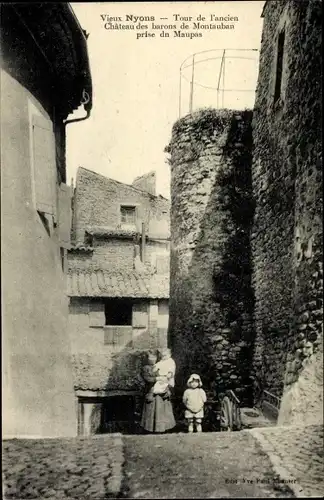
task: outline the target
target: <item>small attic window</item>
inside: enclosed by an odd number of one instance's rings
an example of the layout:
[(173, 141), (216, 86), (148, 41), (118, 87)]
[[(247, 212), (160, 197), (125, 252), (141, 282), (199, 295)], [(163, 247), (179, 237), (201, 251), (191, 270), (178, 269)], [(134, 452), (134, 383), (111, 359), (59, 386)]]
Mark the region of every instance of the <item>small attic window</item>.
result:
[(274, 102), (276, 102), (280, 99), (281, 95), (282, 86), (283, 66), (284, 49), (285, 39), (285, 32), (283, 31), (279, 33), (277, 47), (277, 53), (276, 72), (276, 76), (274, 94)]
[(133, 225), (136, 223), (136, 207), (134, 206), (126, 205), (122, 205), (120, 208), (121, 222), (122, 224)]

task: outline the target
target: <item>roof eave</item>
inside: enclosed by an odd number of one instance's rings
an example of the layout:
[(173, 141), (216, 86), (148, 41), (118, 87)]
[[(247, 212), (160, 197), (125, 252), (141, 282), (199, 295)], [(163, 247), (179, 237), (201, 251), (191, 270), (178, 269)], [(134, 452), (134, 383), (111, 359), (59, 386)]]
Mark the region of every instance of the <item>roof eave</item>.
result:
[(84, 104), (84, 109), (90, 113), (92, 106), (92, 82), (90, 66), (87, 43), (85, 32), (82, 28), (73, 10), (72, 6), (68, 3), (62, 3), (61, 5), (71, 23), (71, 30), (78, 34), (79, 38), (79, 42), (78, 46), (81, 57), (80, 59), (82, 64), (80, 71), (84, 78), (84, 89), (88, 94), (89, 98), (88, 102)]

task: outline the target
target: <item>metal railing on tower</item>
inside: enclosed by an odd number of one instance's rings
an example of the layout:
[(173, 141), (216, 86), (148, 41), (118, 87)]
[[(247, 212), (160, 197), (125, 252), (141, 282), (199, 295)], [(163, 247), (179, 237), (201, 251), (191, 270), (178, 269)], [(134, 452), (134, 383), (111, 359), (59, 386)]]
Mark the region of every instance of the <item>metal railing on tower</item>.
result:
[(259, 56), (259, 49), (211, 49), (192, 54), (183, 61), (180, 66), (179, 99), (179, 117), (192, 112), (196, 109), (205, 107), (241, 109), (253, 108), (258, 74)]

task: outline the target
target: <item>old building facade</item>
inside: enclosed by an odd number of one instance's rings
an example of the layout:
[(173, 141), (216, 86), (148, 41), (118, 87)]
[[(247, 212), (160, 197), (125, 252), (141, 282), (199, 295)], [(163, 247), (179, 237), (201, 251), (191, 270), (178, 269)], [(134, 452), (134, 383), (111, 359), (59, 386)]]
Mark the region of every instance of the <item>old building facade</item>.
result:
[(73, 237), (75, 245), (69, 252), (68, 263), (68, 294), (70, 298), (69, 327), (68, 331), (72, 344), (76, 394), (79, 411), (79, 434), (86, 434), (114, 430), (134, 422), (143, 391), (143, 381), (140, 375), (144, 352), (167, 346), (169, 283), (169, 201), (155, 194), (155, 174), (151, 173), (135, 180), (133, 185), (123, 184), (83, 168), (79, 168), (73, 202)]
[(316, 0), (288, 1), (266, 2), (263, 14), (264, 20), (255, 108), (252, 113), (226, 110), (201, 110), (185, 117), (175, 123), (167, 150), (170, 154), (171, 174), (171, 260), (170, 329), (171, 343), (180, 368), (178, 380), (180, 387), (191, 372), (200, 370), (212, 391), (234, 390), (262, 403), (280, 423), (318, 422), (323, 420), (323, 370), (322, 165), (321, 134), (321, 2)]
[(70, 346), (67, 334), (68, 300), (66, 294), (66, 252), (70, 244), (71, 210), (71, 192), (66, 184), (65, 153), (65, 130), (67, 117), (84, 102), (88, 117), (91, 109), (91, 81), (85, 36), (69, 4), (8, 4), (1, 5), (1, 161), (2, 199), (2, 303), (3, 429), (3, 436), (23, 437), (70, 436), (76, 435), (75, 410)]

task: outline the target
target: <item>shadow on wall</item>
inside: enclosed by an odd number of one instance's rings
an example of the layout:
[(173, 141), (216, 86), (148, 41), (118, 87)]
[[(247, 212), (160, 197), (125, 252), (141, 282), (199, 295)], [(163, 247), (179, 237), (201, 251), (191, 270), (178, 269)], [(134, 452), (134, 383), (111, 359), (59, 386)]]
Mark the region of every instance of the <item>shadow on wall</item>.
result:
[[(142, 368), (146, 360), (147, 352), (157, 351), (158, 347), (152, 345), (152, 337), (149, 331), (145, 331), (134, 341), (125, 345), (120, 352), (116, 352), (112, 354), (109, 367), (107, 365), (107, 356), (95, 356), (88, 360), (88, 375), (84, 371), (84, 380), (83, 389), (109, 391), (120, 391), (120, 395), (103, 398), (91, 398), (92, 405), (90, 419), (90, 431), (91, 435), (115, 432), (126, 434), (140, 434), (147, 433), (139, 426), (144, 402), (145, 390), (145, 383), (141, 376)], [(205, 416), (203, 425), (204, 431), (219, 431), (219, 422), (216, 415), (219, 410), (219, 401), (212, 397), (207, 402), (205, 406)], [(172, 404), (177, 426), (169, 432), (187, 432), (187, 427), (184, 417), (184, 407), (182, 403), (182, 399), (176, 391), (172, 398)], [(99, 363), (102, 383), (98, 383)], [(142, 348), (151, 344), (150, 350)], [(89, 372), (92, 371), (92, 378)], [(89, 383), (90, 379), (94, 382)]]
[(111, 396), (104, 398), (94, 398), (86, 401), (94, 403), (91, 411), (90, 422), (91, 434), (98, 434), (110, 432), (116, 432), (137, 433), (141, 431), (139, 424), (145, 391), (145, 383), (141, 375), (147, 352), (156, 350), (166, 345), (157, 346), (154, 342), (155, 338), (147, 328), (139, 335), (123, 346), (113, 347), (109, 353), (101, 354), (84, 354), (74, 355), (74, 363), (76, 374), (75, 390), (103, 391), (112, 392)]
[[(171, 262), (170, 341), (178, 367), (177, 388), (182, 391), (190, 374), (196, 372), (202, 376), (204, 387), (213, 393), (220, 395), (228, 389), (233, 389), (240, 399), (248, 405), (252, 404), (252, 391), (251, 368), (255, 335), (252, 318), (254, 299), (251, 283), (251, 264), (250, 233), (254, 211), (251, 174), (252, 132), (251, 127), (252, 111), (238, 113), (230, 112), (232, 117), (227, 116), (228, 123), (220, 133), (227, 132), (220, 154), (203, 158), (204, 152), (198, 152), (196, 165), (189, 161), (184, 163), (183, 156), (178, 163), (173, 165), (174, 175), (184, 179), (187, 174), (180, 171), (183, 167), (189, 171), (195, 169), (198, 173), (189, 184), (203, 183), (202, 176), (213, 180), (203, 215), (199, 215), (199, 231), (193, 242), (194, 247), (186, 272), (181, 268), (183, 257), (175, 245), (172, 252)], [(188, 206), (186, 201), (177, 200), (178, 193), (173, 193), (173, 215), (172, 222), (178, 233), (177, 239), (181, 240), (180, 230), (187, 236), (190, 231), (190, 213), (199, 210), (200, 206)], [(209, 172), (203, 173), (205, 161), (209, 161)], [(208, 126), (213, 127), (212, 118), (208, 117)], [(179, 195), (191, 199), (188, 193)], [(219, 139), (211, 138), (215, 143)], [(195, 193), (200, 188), (195, 186)], [(195, 144), (190, 147), (195, 150)]]

